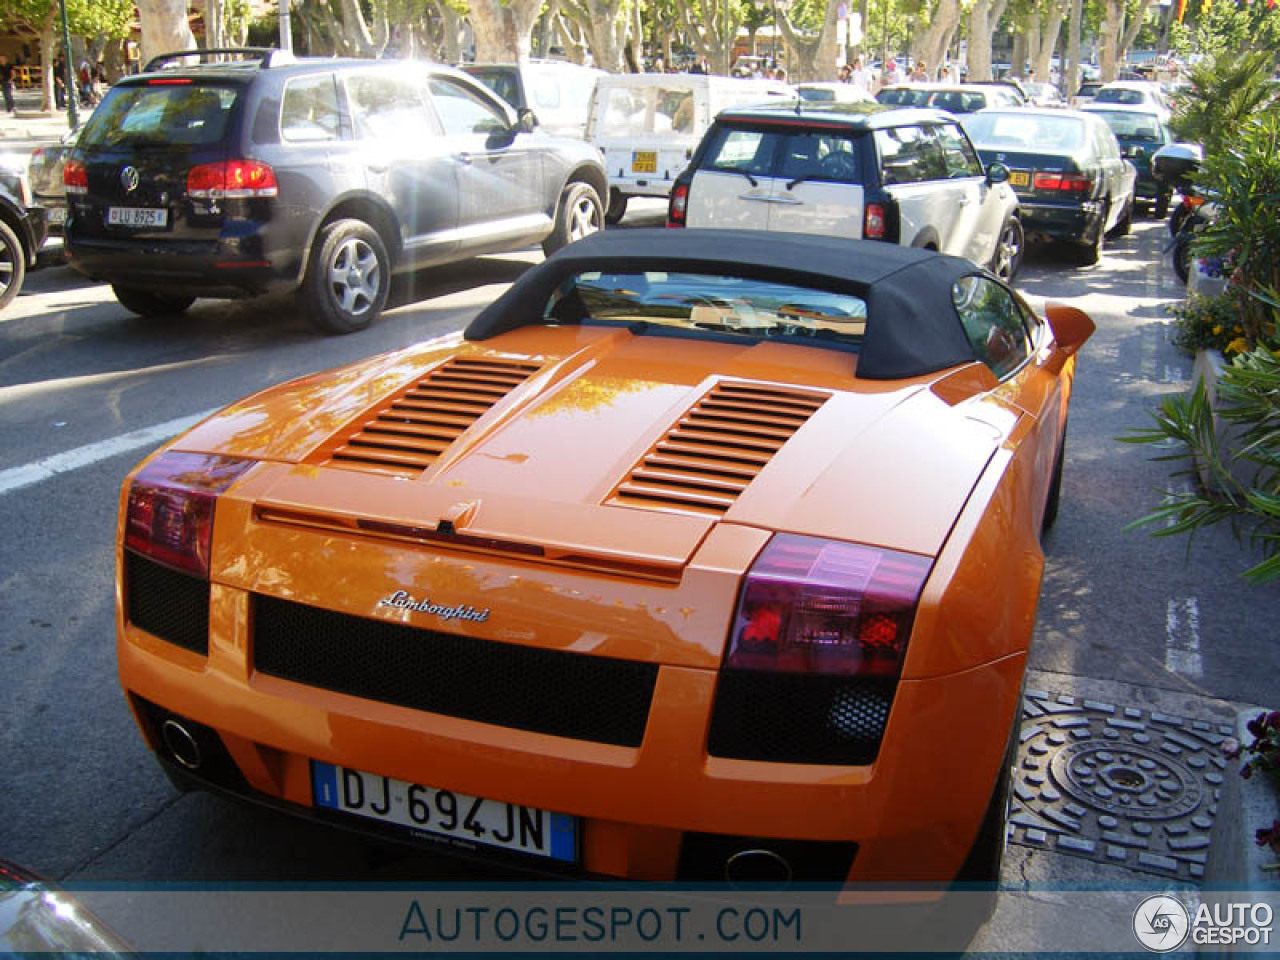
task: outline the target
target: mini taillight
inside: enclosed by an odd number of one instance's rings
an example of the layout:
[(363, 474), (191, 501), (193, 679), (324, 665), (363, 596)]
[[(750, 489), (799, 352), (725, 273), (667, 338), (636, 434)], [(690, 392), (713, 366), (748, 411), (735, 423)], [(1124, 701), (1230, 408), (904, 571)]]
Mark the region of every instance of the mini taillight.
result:
[(863, 235), (865, 239), (885, 239), (886, 221), (884, 207), (879, 204), (871, 203), (866, 205), (864, 212), (864, 222)]
[(275, 172), (269, 165), (250, 160), (239, 159), (200, 165), (192, 168), (187, 176), (187, 192), (190, 197), (200, 199), (275, 197), (279, 193)]
[(686, 226), (686, 219), (689, 189), (688, 184), (678, 184), (673, 189), (670, 197), (668, 218), (666, 226), (670, 228), (681, 228)]
[(734, 621), (725, 667), (747, 670), (895, 678), (899, 675), (920, 592), (932, 566), (930, 558), (872, 547), (789, 534), (776, 534), (748, 572)]
[(1054, 172), (1036, 172), (1033, 179), (1034, 189), (1075, 192), (1093, 192), (1093, 180), (1087, 176)]
[(87, 168), (83, 162), (74, 159), (70, 159), (65, 162), (63, 170), (63, 181), (66, 194), (86, 194), (88, 190)]
[(249, 469), (256, 461), (228, 457), (188, 453), (168, 452), (156, 458), (134, 477), (129, 491), (125, 527), (125, 546), (172, 568), (208, 579), (214, 510), (217, 497)]
[(1190, 195), (1184, 197), (1184, 204), (1191, 209), (1197, 208), (1205, 203), (1205, 198), (1202, 196)]

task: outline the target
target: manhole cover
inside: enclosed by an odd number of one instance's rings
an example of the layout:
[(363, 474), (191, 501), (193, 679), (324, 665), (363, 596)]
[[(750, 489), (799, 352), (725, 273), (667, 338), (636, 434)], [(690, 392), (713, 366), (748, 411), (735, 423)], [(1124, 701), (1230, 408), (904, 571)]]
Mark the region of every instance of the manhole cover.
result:
[(1119, 705), (1029, 690), (1024, 701), (1024, 716), (1009, 826), (1011, 842), (1165, 876), (1191, 880), (1203, 878), (1226, 762), (1217, 747), (1235, 731), (1229, 723), (1173, 716)]

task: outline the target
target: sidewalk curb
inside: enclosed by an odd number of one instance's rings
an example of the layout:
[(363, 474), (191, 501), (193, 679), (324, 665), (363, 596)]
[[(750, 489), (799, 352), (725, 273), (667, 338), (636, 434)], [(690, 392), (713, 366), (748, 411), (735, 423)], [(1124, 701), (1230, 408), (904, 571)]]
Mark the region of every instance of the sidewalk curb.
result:
[[(1219, 805), (1220, 812), (1215, 825), (1216, 834), (1206, 866), (1205, 884), (1241, 890), (1251, 890), (1280, 886), (1280, 874), (1263, 870), (1264, 865), (1276, 862), (1276, 855), (1255, 843), (1255, 831), (1270, 826), (1275, 819), (1280, 818), (1280, 798), (1264, 777), (1245, 781), (1234, 766), (1225, 780)], [(1237, 715), (1237, 737), (1243, 745), (1254, 739), (1247, 731), (1247, 724), (1265, 709), (1259, 706), (1242, 710)]]

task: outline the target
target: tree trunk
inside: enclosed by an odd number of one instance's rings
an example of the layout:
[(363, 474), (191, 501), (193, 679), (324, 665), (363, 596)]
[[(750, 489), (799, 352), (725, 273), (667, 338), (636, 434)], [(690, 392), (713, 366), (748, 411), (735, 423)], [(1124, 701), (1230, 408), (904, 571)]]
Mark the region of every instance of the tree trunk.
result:
[[(57, 5), (52, 5), (48, 19), (40, 32), (39, 46), (41, 57), (42, 112), (55, 109), (56, 100), (55, 96), (54, 65), (59, 56), (60, 36), (55, 29), (55, 20), (53, 12), (57, 10)], [(65, 85), (66, 78), (64, 73), (63, 81)]]
[(1068, 100), (1076, 94), (1080, 87), (1080, 67), (1081, 27), (1083, 11), (1083, 0), (1071, 0), (1071, 8), (1068, 29), (1068, 62), (1063, 65), (1063, 91)]
[(939, 0), (938, 4), (933, 8), (929, 26), (916, 40), (913, 46), (913, 55), (918, 59), (924, 59), (931, 78), (940, 66), (947, 46), (959, 22), (960, 12), (958, 0)]
[(197, 46), (188, 21), (188, 6), (186, 0), (137, 0), (141, 32), (140, 52), (143, 65), (151, 58), (163, 53), (193, 49)]
[(629, 15), (622, 8), (626, 0), (563, 0), (562, 5), (565, 14), (581, 27), (586, 37), (596, 66), (612, 73), (624, 72), (623, 49), (628, 29)]
[(994, 31), (1007, 7), (1008, 0), (977, 0), (970, 15), (967, 61), (970, 81), (992, 79), (992, 40)]
[(710, 62), (713, 73), (728, 76), (730, 68), (733, 44), (741, 19), (734, 16), (730, 6), (727, 23), (725, 15), (726, 4), (719, 0), (676, 0), (675, 5), (684, 29), (697, 53)]
[(1052, 58), (1057, 46), (1063, 20), (1066, 14), (1066, 9), (1061, 0), (1053, 0), (1045, 7), (1041, 16), (1042, 31), (1040, 36), (1039, 53), (1033, 61), (1037, 79), (1041, 82), (1050, 82)]
[(1118, 59), (1123, 60), (1142, 26), (1153, 0), (1140, 0), (1138, 8), (1131, 19), (1123, 35), (1118, 52)]
[(513, 0), (506, 6), (498, 0), (470, 0), (470, 18), (474, 36), (477, 62), (487, 63), (516, 61), (529, 58), (532, 30), (541, 7), (541, 0)]
[(832, 80), (835, 74), (837, 49), (836, 34), (836, 17), (838, 9), (838, 0), (826, 0), (823, 24), (819, 35), (811, 40), (802, 39), (785, 13), (780, 10), (779, 27), (787, 45), (790, 69), (788, 79), (792, 83)]
[(1104, 11), (1104, 20), (1102, 29), (1103, 41), (1100, 57), (1101, 78), (1103, 82), (1115, 81), (1118, 70), (1118, 43), (1124, 28), (1124, 9), (1123, 0), (1105, 0)]
[(204, 0), (203, 13), (205, 28), (205, 48), (223, 47), (228, 45), (225, 39), (223, 19), (223, 0)]

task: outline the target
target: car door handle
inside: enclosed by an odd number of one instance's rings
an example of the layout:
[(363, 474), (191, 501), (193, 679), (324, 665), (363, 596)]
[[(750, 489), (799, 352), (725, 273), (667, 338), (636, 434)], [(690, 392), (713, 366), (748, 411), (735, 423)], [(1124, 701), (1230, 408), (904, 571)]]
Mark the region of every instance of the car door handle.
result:
[(750, 193), (741, 195), (738, 199), (761, 202), (771, 202), (771, 197), (766, 194), (753, 194)]
[(454, 158), (458, 163), (465, 165), (472, 165), (472, 155), (463, 151), (462, 153), (456, 154)]
[(957, 201), (959, 206), (964, 206), (968, 205), (971, 201), (971, 197), (967, 195), (963, 195)]
[(370, 172), (378, 174), (385, 173), (389, 167), (389, 164), (385, 163), (366, 163), (367, 168)]

